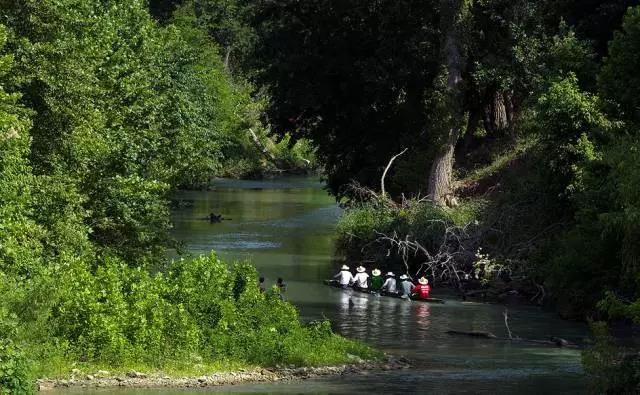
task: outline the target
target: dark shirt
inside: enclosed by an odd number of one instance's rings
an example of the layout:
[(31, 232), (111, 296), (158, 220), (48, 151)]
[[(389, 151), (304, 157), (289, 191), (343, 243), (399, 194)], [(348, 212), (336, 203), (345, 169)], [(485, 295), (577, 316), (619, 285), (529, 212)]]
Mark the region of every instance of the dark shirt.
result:
[(383, 280), (381, 276), (374, 276), (372, 277), (371, 278), (371, 289), (375, 290), (379, 290), (381, 289), (383, 284)]

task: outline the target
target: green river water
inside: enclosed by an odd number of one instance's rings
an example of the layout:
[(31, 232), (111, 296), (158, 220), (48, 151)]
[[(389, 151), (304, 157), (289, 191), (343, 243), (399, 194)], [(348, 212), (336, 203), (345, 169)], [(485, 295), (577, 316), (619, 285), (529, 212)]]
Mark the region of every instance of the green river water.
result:
[[(345, 336), (360, 339), (391, 354), (405, 356), (412, 360), (413, 368), (406, 370), (308, 380), (303, 382), (241, 385), (200, 390), (111, 390), (91, 393), (130, 395), (204, 393), (356, 393), (385, 392), (452, 394), (577, 394), (586, 392), (586, 384), (581, 371), (579, 351), (541, 346), (450, 336), (445, 333), (448, 329), (489, 331), (504, 336), (503, 306), (497, 305), (463, 303), (436, 286), (432, 296), (448, 299), (445, 305), (434, 305), (346, 292), (322, 285), (321, 280), (330, 276), (335, 269), (333, 259), (333, 242), (335, 226), (341, 211), (314, 178), (290, 177), (265, 181), (217, 180), (212, 191), (182, 191), (175, 197), (194, 204), (174, 212), (174, 234), (190, 252), (198, 254), (216, 250), (224, 259), (251, 259), (270, 286), (281, 275), (288, 285), (286, 298), (298, 307), (303, 321), (325, 317), (331, 320), (336, 331)], [(554, 315), (534, 307), (510, 307), (510, 326), (513, 333), (521, 337), (543, 339), (553, 335), (582, 343), (587, 334), (586, 325), (561, 320)], [(221, 213), (230, 220), (213, 225), (204, 219), (210, 212)]]

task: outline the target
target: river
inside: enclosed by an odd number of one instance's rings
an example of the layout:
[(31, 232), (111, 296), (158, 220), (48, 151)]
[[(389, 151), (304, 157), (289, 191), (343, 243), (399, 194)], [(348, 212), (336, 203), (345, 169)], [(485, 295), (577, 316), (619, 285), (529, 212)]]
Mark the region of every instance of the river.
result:
[[(200, 254), (215, 250), (226, 260), (251, 260), (270, 286), (281, 276), (288, 285), (286, 298), (298, 307), (303, 321), (326, 317), (331, 320), (336, 331), (345, 336), (362, 340), (389, 353), (408, 357), (415, 364), (411, 369), (355, 376), (316, 379), (295, 383), (240, 385), (201, 390), (197, 393), (227, 392), (232, 393), (311, 393), (428, 392), (440, 394), (578, 394), (587, 391), (581, 368), (579, 351), (575, 350), (451, 336), (444, 332), (450, 329), (490, 331), (500, 336), (505, 334), (503, 316), (504, 306), (484, 304), (463, 303), (436, 286), (432, 296), (448, 299), (445, 305), (434, 305), (346, 292), (322, 285), (321, 280), (333, 274), (334, 229), (341, 211), (316, 179), (304, 177), (289, 177), (263, 181), (218, 180), (211, 191), (183, 191), (176, 198), (193, 204), (173, 212), (174, 234), (189, 252)], [(509, 321), (512, 332), (521, 337), (542, 339), (552, 335), (582, 343), (587, 333), (586, 325), (562, 320), (535, 307), (515, 307), (509, 306)], [(166, 395), (184, 394), (187, 390), (125, 390), (114, 393), (125, 395), (159, 393)], [(211, 212), (220, 213), (228, 220), (214, 225), (203, 219)]]

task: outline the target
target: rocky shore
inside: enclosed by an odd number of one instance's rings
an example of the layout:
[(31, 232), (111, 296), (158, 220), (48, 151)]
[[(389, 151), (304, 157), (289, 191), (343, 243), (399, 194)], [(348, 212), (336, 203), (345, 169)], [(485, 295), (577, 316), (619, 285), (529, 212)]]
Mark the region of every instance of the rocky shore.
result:
[(271, 382), (301, 380), (324, 376), (365, 374), (376, 371), (405, 369), (410, 367), (409, 361), (403, 358), (386, 357), (382, 362), (368, 362), (364, 361), (346, 365), (319, 367), (290, 367), (246, 369), (233, 372), (220, 372), (198, 377), (171, 377), (160, 374), (148, 374), (141, 372), (132, 371), (125, 374), (113, 375), (105, 371), (99, 371), (94, 374), (83, 375), (80, 371), (74, 370), (68, 379), (41, 379), (37, 381), (38, 391), (45, 391), (64, 388), (114, 388), (118, 387), (131, 388), (197, 388), (246, 383)]

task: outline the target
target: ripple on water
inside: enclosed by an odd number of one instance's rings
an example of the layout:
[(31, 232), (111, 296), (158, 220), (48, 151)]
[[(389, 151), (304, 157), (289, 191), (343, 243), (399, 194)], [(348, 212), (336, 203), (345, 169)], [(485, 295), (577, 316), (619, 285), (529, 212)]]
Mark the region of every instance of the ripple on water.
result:
[(270, 240), (268, 235), (256, 233), (230, 233), (226, 234), (211, 235), (207, 237), (199, 237), (190, 242), (186, 243), (188, 250), (192, 252), (208, 252), (212, 250), (219, 251), (232, 251), (236, 250), (241, 251), (267, 249), (275, 249), (280, 247), (281, 243), (276, 241)]

